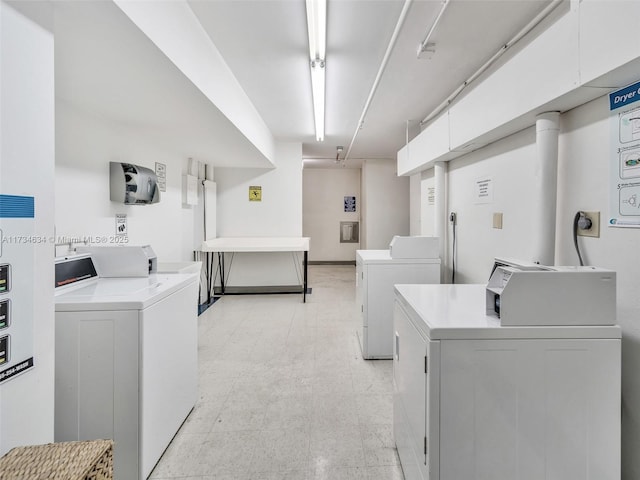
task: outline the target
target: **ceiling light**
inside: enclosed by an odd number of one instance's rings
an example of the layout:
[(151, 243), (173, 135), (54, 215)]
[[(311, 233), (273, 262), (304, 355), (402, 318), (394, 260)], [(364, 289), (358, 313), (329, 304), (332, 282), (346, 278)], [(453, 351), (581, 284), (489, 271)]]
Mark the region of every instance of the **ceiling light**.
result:
[(309, 37), (309, 52), (315, 125), (316, 137), (318, 141), (324, 141), (325, 98), (325, 65), (326, 43), (326, 0), (306, 0), (307, 22)]

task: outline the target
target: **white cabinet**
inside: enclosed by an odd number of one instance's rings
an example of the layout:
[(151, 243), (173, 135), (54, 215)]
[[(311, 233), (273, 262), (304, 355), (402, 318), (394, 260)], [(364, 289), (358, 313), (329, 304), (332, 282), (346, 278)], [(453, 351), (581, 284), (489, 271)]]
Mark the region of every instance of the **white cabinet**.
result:
[(399, 259), (391, 258), (389, 250), (357, 250), (356, 255), (356, 304), (360, 317), (358, 333), (364, 359), (391, 359), (393, 352), (393, 285), (398, 284), (413, 284), (440, 283), (440, 260), (435, 258)]
[(481, 480), (544, 480), (620, 480), (620, 399), (620, 330), (618, 326), (520, 327), (501, 327), (498, 320), (484, 315), (485, 285), (401, 285), (396, 288), (393, 367), (394, 397), (394, 435), (406, 480)]

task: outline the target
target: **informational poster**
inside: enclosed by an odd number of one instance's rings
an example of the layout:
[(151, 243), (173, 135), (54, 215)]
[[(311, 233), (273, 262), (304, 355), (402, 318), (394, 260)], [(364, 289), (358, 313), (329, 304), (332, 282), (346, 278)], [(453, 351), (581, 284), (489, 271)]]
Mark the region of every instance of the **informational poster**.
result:
[(608, 224), (615, 227), (629, 227), (640, 228), (640, 81), (610, 94), (611, 129), (610, 206), (610, 216)]
[(262, 199), (262, 190), (261, 186), (249, 186), (249, 201), (253, 201), (260, 202)]
[(493, 181), (491, 177), (485, 177), (477, 178), (474, 182), (474, 204), (478, 204), (493, 203)]
[(127, 236), (128, 233), (127, 228), (127, 218), (126, 214), (116, 214), (115, 219), (115, 225), (116, 235), (121, 236)]
[(356, 212), (356, 197), (354, 196), (344, 196), (344, 212)]
[(34, 365), (33, 328), (34, 282), (34, 248), (36, 244), (45, 243), (49, 239), (35, 235), (35, 197), (0, 194), (0, 242), (2, 246), (0, 257), (0, 383), (6, 382), (31, 369)]
[(430, 206), (434, 206), (435, 204), (435, 187), (428, 187), (427, 192), (427, 205)]
[(158, 162), (155, 162), (155, 171), (157, 179), (157, 183), (158, 187), (161, 192), (166, 192), (166, 165)]

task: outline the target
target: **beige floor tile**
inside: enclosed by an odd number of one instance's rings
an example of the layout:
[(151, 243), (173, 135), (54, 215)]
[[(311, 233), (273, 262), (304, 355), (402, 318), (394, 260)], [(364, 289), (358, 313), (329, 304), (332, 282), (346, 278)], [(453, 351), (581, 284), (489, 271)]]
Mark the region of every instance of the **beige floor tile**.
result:
[(392, 361), (363, 361), (356, 333), (359, 316), (355, 309), (355, 267), (311, 266), (309, 272), (312, 291), (303, 305), (299, 295), (228, 295), (219, 300), (199, 318), (199, 401), (152, 473), (151, 480), (339, 480), (348, 479), (403, 480), (392, 435)]
[(351, 428), (344, 426), (329, 428), (323, 428), (312, 430), (310, 440), (310, 466), (316, 473), (320, 469), (331, 469), (337, 467), (364, 467), (364, 454), (362, 441), (359, 429)]
[(404, 480), (404, 478), (400, 464), (393, 466), (371, 467), (366, 468), (367, 475), (366, 480)]
[(259, 438), (257, 445), (252, 458), (250, 469), (253, 472), (267, 471), (272, 472), (297, 471), (307, 471), (310, 453), (310, 435), (308, 430), (299, 430), (270, 430), (261, 432)]
[(314, 480), (367, 480), (367, 469), (363, 467), (317, 467), (311, 478)]
[(355, 395), (359, 420), (360, 424), (386, 424), (391, 425), (393, 422), (393, 394), (384, 394), (370, 393)]

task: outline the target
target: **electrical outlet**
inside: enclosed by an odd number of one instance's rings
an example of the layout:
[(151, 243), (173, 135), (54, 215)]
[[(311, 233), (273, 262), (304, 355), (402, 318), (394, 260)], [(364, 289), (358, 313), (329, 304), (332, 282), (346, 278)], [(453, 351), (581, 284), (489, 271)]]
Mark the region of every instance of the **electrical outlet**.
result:
[(591, 220), (591, 228), (587, 229), (582, 229), (578, 227), (577, 232), (577, 236), (582, 236), (595, 237), (600, 238), (600, 211), (583, 211), (586, 217)]

